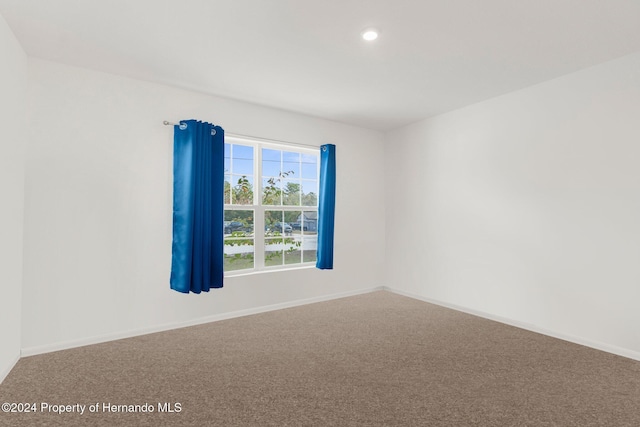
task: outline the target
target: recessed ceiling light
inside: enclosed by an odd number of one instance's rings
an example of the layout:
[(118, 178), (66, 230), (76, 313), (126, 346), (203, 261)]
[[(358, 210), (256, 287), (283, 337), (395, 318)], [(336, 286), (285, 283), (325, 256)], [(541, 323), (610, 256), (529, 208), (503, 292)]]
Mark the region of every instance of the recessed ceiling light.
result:
[(372, 41), (378, 38), (378, 30), (372, 28), (368, 28), (362, 32), (362, 38), (367, 41)]

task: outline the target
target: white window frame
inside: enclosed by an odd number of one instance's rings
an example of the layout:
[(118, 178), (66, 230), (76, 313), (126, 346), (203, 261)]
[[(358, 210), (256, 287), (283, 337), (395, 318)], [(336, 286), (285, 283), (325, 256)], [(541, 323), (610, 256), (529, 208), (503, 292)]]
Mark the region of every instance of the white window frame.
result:
[[(239, 276), (267, 272), (293, 270), (303, 268), (311, 268), (316, 266), (316, 261), (303, 262), (292, 264), (285, 264), (273, 266), (265, 266), (265, 211), (273, 210), (280, 211), (318, 211), (318, 205), (314, 206), (262, 205), (263, 184), (262, 167), (262, 148), (316, 155), (317, 159), (316, 181), (318, 185), (317, 190), (319, 194), (320, 149), (257, 138), (225, 135), (225, 144), (236, 144), (253, 147), (254, 157), (253, 169), (254, 173), (253, 196), (253, 205), (246, 205), (224, 204), (224, 210), (253, 210), (254, 244), (254, 267), (250, 269), (233, 270), (224, 272), (225, 277)], [(233, 189), (233, 181), (230, 185)]]

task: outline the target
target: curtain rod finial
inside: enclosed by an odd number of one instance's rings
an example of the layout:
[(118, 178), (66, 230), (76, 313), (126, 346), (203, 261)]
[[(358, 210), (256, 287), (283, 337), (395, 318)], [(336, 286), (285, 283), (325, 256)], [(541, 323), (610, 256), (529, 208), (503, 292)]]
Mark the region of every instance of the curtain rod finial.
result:
[(187, 124), (181, 121), (180, 123), (175, 123), (165, 120), (163, 122), (164, 125), (179, 126), (180, 131), (181, 130), (185, 130), (187, 128)]

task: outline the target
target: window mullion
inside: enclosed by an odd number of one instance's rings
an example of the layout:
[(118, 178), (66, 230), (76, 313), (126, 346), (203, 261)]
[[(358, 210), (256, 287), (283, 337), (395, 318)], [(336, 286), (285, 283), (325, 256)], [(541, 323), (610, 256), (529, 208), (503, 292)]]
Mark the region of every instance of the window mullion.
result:
[(255, 181), (254, 202), (255, 209), (254, 218), (254, 253), (255, 269), (260, 270), (264, 268), (265, 260), (264, 256), (265, 240), (264, 236), (265, 224), (264, 218), (265, 214), (264, 208), (262, 205), (262, 195), (263, 191), (262, 186), (262, 150), (260, 145), (255, 145), (254, 164), (254, 183)]
[(235, 204), (233, 187), (234, 182), (233, 167), (234, 160), (233, 162), (234, 156), (234, 145), (232, 144), (230, 145), (229, 156), (230, 161), (229, 163), (230, 191), (230, 195), (229, 199), (230, 205), (234, 205)]

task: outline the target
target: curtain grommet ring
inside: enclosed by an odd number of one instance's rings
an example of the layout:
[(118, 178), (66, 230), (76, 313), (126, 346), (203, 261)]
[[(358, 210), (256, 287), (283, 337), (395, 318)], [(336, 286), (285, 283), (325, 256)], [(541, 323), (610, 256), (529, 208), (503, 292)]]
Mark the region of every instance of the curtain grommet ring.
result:
[(187, 129), (188, 125), (186, 123), (182, 122), (180, 122), (179, 127), (180, 130), (184, 130)]

